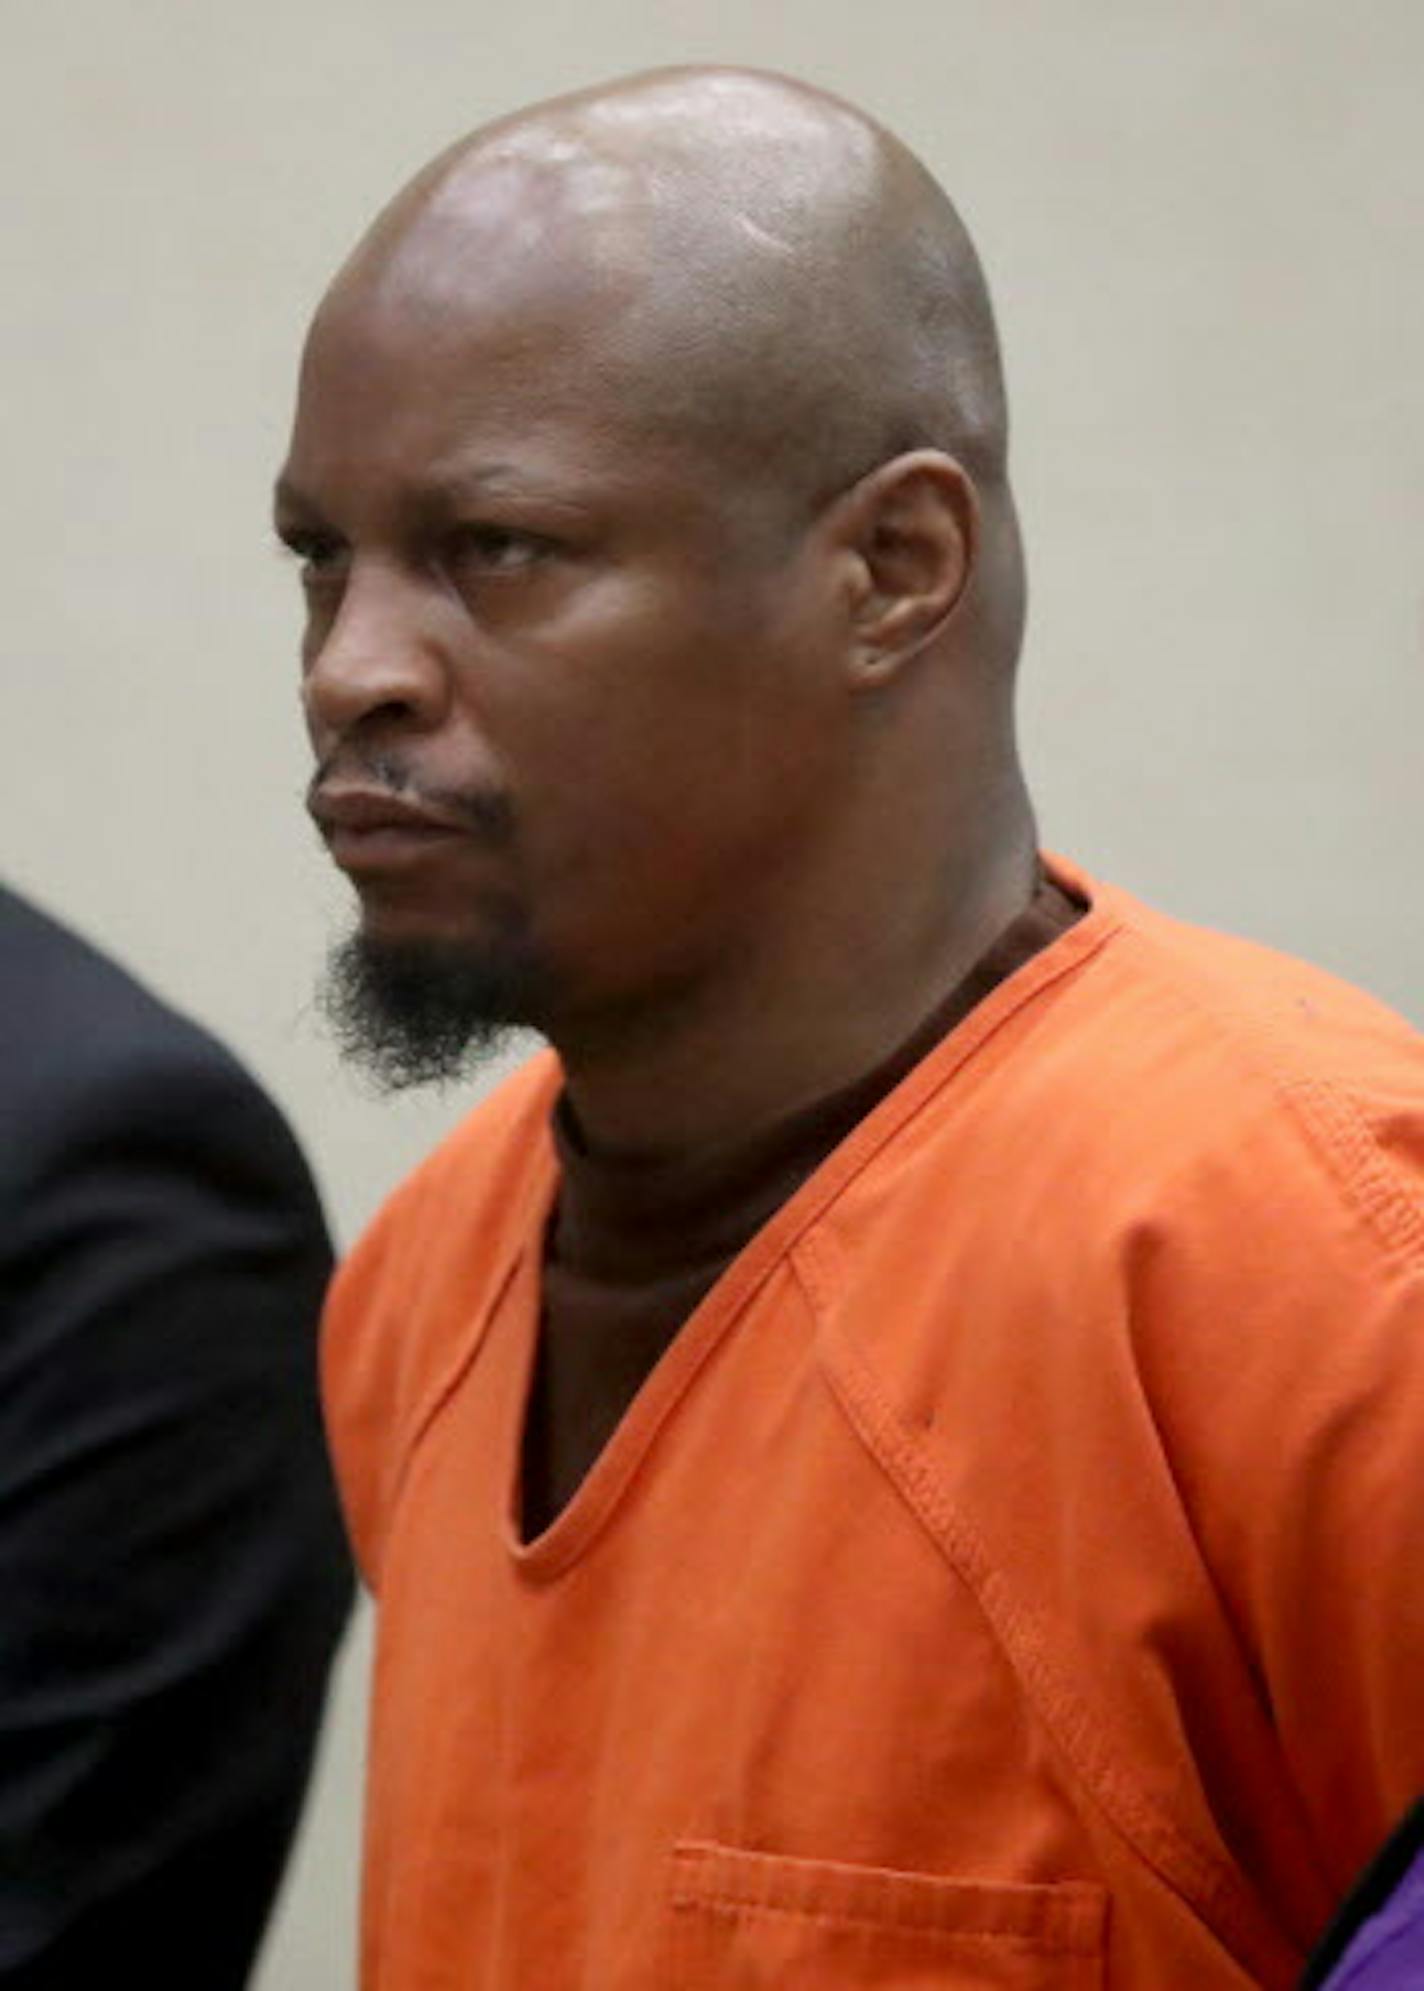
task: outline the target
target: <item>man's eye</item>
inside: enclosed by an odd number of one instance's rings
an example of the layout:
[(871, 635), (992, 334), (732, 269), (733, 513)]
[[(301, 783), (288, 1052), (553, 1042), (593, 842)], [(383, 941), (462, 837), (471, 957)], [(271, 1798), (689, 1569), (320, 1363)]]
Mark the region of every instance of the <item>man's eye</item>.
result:
[(328, 573), (340, 559), (344, 549), (338, 540), (318, 533), (295, 529), (284, 529), (279, 534), (282, 544), (300, 563), (303, 579), (307, 580)]
[(452, 556), (457, 563), (487, 572), (502, 573), (517, 571), (534, 565), (548, 554), (551, 542), (541, 536), (530, 532), (488, 523), (461, 526), (452, 536)]

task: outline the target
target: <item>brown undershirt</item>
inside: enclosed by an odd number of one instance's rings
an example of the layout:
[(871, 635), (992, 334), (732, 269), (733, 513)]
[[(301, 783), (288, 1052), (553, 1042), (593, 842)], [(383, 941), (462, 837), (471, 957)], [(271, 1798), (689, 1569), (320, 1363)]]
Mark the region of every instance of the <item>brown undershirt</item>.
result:
[(526, 1421), (523, 1468), (523, 1533), (530, 1540), (555, 1520), (604, 1446), (633, 1397), (675, 1334), (738, 1254), (834, 1149), (934, 1046), (999, 984), (1075, 923), (1085, 909), (1044, 876), (1033, 899), (950, 994), (896, 1052), (858, 1080), (747, 1139), (688, 1156), (654, 1159), (603, 1155), (587, 1149), (565, 1098), (555, 1109), (553, 1130), (562, 1174), (558, 1201), (546, 1235), (540, 1343)]

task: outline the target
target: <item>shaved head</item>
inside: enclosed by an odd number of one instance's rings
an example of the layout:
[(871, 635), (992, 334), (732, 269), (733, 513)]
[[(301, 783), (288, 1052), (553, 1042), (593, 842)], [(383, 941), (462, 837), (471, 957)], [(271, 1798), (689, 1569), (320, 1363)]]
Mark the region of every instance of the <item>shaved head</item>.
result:
[(698, 436), (761, 491), (812, 508), (883, 460), (916, 447), (939, 447), (962, 461), (991, 501), (1005, 476), (1006, 411), (993, 316), (975, 250), (950, 201), (910, 150), (863, 113), (828, 94), (779, 76), (734, 69), (662, 70), (532, 107), (469, 135), (431, 164), (381, 215), (333, 286), (328, 310), (357, 292), (424, 297), (434, 327), (471, 287), (500, 286), (523, 327), (577, 296), (588, 310), (578, 362), (596, 361), (628, 418), (682, 437)]

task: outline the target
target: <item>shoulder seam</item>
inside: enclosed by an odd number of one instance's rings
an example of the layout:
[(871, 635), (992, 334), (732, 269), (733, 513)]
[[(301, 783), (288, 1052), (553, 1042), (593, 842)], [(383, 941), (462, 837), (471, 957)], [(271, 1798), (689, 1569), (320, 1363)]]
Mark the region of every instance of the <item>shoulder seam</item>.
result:
[[(1387, 1253), (1401, 1257), (1413, 1272), (1424, 1268), (1424, 1204), (1407, 1193), (1381, 1151), (1380, 1145), (1355, 1096), (1342, 1085), (1295, 1068), (1296, 1061), (1279, 1054), (1272, 1029), (1229, 1005), (1206, 1001), (1193, 983), (1172, 973), (1155, 978), (1184, 1008), (1212, 1023), (1239, 1059), (1287, 1105), (1310, 1147), (1324, 1158), (1332, 1179)], [(1122, 930), (1153, 959), (1161, 952), (1150, 933), (1129, 924)]]
[(1345, 1191), (1387, 1247), (1409, 1261), (1412, 1269), (1424, 1268), (1424, 1208), (1407, 1194), (1380, 1154), (1379, 1145), (1352, 1095), (1322, 1079), (1282, 1076), (1277, 1080), (1283, 1093), (1297, 1105), (1301, 1116), (1318, 1132), (1319, 1138), (1340, 1156)]

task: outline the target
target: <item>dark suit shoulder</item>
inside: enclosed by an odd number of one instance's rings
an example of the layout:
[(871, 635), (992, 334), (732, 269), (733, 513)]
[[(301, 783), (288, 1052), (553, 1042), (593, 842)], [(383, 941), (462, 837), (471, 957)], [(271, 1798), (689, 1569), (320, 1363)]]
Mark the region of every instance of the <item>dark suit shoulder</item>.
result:
[(26, 1072), (42, 1067), (47, 1087), (53, 1072), (92, 1075), (94, 1068), (131, 1059), (171, 1059), (199, 1066), (210, 1063), (248, 1083), (230, 1053), (203, 1029), (168, 1005), (132, 974), (83, 937), (10, 890), (0, 886), (0, 1018), (6, 1055), (0, 1065), (0, 1088), (23, 1082)]
[(235, 1057), (202, 1027), (176, 1011), (95, 946), (9, 889), (0, 886), (0, 1199), (14, 1196), (76, 1150), (117, 1142), (155, 1154), (177, 1147), (190, 1169), (206, 1155), (218, 1157), (237, 1189), (263, 1180), (315, 1208), (315, 1195), (305, 1163), (280, 1112)]

